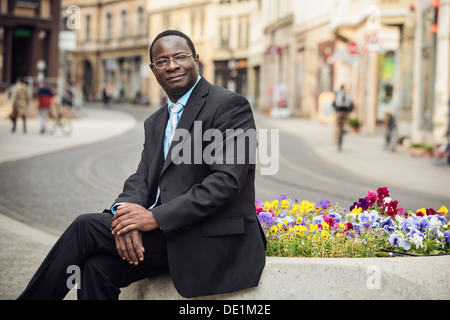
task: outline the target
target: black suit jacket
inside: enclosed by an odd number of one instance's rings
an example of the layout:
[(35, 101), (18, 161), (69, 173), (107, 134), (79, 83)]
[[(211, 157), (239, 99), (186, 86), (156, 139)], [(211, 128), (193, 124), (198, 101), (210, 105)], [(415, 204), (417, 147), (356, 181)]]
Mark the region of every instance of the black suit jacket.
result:
[[(231, 292), (257, 286), (265, 263), (265, 253), (266, 241), (255, 212), (255, 196), (254, 183), (255, 177), (254, 150), (251, 143), (243, 154), (242, 148), (233, 152), (223, 151), (223, 164), (218, 161), (212, 163), (203, 157), (203, 152), (217, 156), (221, 152), (211, 153), (211, 146), (220, 147), (219, 139), (211, 138), (211, 141), (204, 141), (204, 134), (210, 129), (216, 129), (223, 134), (224, 140), (230, 129), (237, 133), (248, 133), (256, 130), (251, 107), (244, 97), (220, 87), (211, 84), (202, 78), (193, 91), (185, 107), (177, 128), (177, 133), (182, 133), (181, 138), (174, 138), (166, 160), (163, 155), (163, 146), (164, 134), (168, 118), (167, 106), (161, 108), (145, 121), (145, 144), (137, 171), (125, 183), (123, 192), (116, 201), (136, 203), (148, 208), (154, 203), (159, 185), (161, 205), (151, 209), (166, 238), (170, 272), (175, 286), (180, 294), (185, 297), (192, 297)], [(224, 144), (229, 148), (231, 141), (238, 139), (236, 135)]]

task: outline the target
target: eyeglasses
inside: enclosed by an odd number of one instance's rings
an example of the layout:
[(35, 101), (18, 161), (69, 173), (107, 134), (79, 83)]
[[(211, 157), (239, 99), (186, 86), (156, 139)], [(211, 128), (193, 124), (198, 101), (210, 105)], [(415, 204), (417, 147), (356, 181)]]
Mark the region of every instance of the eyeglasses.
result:
[(187, 59), (189, 57), (193, 55), (194, 54), (185, 55), (187, 54), (181, 54), (174, 57), (168, 59), (166, 58), (158, 60), (151, 64), (152, 65), (157, 69), (164, 69), (168, 67), (170, 63), (170, 61), (172, 61), (176, 64), (179, 65), (183, 64)]

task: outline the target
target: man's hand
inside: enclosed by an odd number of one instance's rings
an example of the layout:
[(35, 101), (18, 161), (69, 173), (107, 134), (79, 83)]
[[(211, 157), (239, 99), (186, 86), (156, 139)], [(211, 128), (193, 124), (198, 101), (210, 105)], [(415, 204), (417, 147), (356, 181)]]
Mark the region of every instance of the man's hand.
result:
[(118, 254), (122, 257), (123, 260), (127, 260), (131, 264), (138, 265), (139, 261), (144, 261), (144, 254), (145, 250), (142, 244), (142, 236), (141, 232), (137, 230), (134, 230), (130, 232), (123, 235), (115, 235), (115, 241)]
[(114, 215), (112, 224), (111, 226), (112, 234), (118, 236), (124, 235), (131, 231), (136, 230), (143, 232), (154, 230), (159, 228), (159, 225), (152, 213), (152, 212), (141, 206), (136, 204), (126, 203), (117, 208), (116, 214)]

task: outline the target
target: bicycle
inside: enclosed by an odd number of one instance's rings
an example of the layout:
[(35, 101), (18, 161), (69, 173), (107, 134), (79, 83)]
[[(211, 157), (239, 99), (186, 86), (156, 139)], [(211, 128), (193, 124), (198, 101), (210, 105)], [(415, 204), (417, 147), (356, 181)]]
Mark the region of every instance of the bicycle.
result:
[(72, 120), (73, 116), (71, 111), (67, 106), (57, 106), (56, 115), (50, 112), (49, 119), (48, 134), (54, 134), (59, 127), (63, 134), (63, 135), (67, 136), (71, 134), (73, 128), (72, 124)]

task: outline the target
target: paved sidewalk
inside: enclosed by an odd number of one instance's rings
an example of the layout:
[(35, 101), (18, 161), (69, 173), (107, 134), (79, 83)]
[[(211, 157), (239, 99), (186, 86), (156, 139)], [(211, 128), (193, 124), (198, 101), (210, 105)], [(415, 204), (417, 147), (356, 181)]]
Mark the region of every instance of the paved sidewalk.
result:
[[(400, 184), (416, 190), (425, 190), (448, 197), (450, 206), (450, 166), (425, 158), (414, 158), (404, 149), (395, 153), (383, 151), (383, 136), (368, 137), (362, 134), (346, 134), (344, 141), (344, 150), (338, 153), (332, 141), (332, 125), (294, 118), (284, 119), (273, 119), (255, 112), (255, 115), (259, 128), (281, 128), (308, 141), (313, 152), (345, 170), (361, 175), (362, 179), (366, 175), (384, 182), (389, 181), (393, 184)], [(33, 156), (98, 141), (122, 134), (133, 127), (137, 123), (129, 114), (114, 110), (85, 108), (82, 117), (74, 121), (74, 130), (72, 136), (66, 137), (59, 133), (53, 136), (39, 134), (38, 122), (31, 118), (28, 123), (28, 134), (21, 134), (22, 122), (18, 122), (18, 132), (10, 134), (11, 123), (6, 119), (0, 119), (0, 163)], [(56, 239), (54, 236), (28, 226), (4, 215), (7, 209), (0, 206), (0, 299), (6, 300), (15, 299), (22, 291)]]

